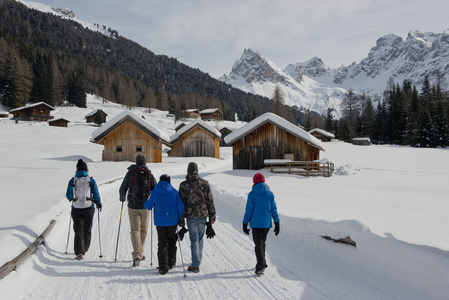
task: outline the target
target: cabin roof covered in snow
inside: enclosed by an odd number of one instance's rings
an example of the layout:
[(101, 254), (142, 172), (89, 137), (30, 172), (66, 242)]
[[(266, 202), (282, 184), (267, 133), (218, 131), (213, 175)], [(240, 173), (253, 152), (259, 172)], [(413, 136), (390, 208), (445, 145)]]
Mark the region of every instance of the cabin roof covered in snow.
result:
[(94, 110), (85, 115), (85, 118), (89, 117), (95, 114), (100, 111), (102, 111), (107, 117), (107, 114), (103, 111), (99, 109), (95, 109), (97, 110)]
[(231, 133), (224, 138), (224, 141), (228, 144), (232, 144), (241, 138), (245, 136), (256, 129), (267, 123), (270, 123), (275, 125), (289, 133), (303, 140), (309, 144), (314, 146), (324, 151), (321, 141), (316, 138), (306, 131), (293, 124), (279, 116), (275, 114), (271, 113), (266, 113), (261, 115), (239, 129)]
[(330, 138), (335, 138), (335, 135), (331, 133), (321, 129), (317, 128), (313, 129), (308, 132), (311, 134), (315, 132), (319, 133)]
[(44, 102), (37, 102), (39, 103), (28, 104), (24, 106), (10, 110), (11, 114), (13, 112), (19, 111), (21, 110), (30, 108), (42, 105), (44, 105), (50, 108), (50, 110), (54, 110), (54, 108), (48, 104)]
[(161, 131), (147, 121), (140, 117), (130, 111), (124, 111), (103, 125), (92, 133), (91, 141), (96, 142), (112, 131), (116, 128), (123, 123), (128, 120), (149, 134), (155, 137), (161, 141), (165, 143), (169, 143), (169, 137), (166, 133)]
[(201, 120), (195, 120), (188, 123), (177, 131), (176, 133), (170, 136), (170, 142), (173, 143), (177, 141), (180, 137), (189, 131), (196, 126), (200, 126), (204, 129), (209, 132), (213, 135), (219, 138), (221, 138), (221, 133), (216, 129), (205, 122)]

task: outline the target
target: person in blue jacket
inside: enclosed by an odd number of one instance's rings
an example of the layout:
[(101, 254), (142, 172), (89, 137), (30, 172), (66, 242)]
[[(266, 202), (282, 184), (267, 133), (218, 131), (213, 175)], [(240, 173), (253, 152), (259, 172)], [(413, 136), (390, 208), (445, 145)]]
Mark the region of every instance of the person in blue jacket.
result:
[(74, 238), (74, 250), (77, 260), (81, 260), (85, 254), (89, 249), (91, 240), (91, 233), (93, 217), (95, 212), (95, 205), (101, 212), (102, 206), (100, 196), (96, 182), (88, 173), (88, 168), (86, 163), (81, 159), (79, 159), (76, 166), (76, 175), (69, 181), (66, 196), (67, 199), (72, 202), (71, 216), (73, 220)]
[(182, 217), (184, 210), (184, 204), (181, 199), (177, 190), (170, 183), (171, 180), (169, 175), (164, 174), (160, 176), (160, 180), (151, 193), (150, 198), (144, 203), (144, 207), (150, 210), (154, 208), (154, 223), (157, 229), (158, 241), (158, 252), (159, 274), (164, 275), (176, 265), (177, 237), (176, 229)]
[(255, 253), (257, 261), (255, 273), (258, 275), (262, 275), (267, 266), (265, 258), (266, 240), (269, 230), (272, 226), (272, 218), (276, 226), (275, 227), (274, 232), (277, 237), (280, 231), (280, 220), (278, 214), (274, 195), (265, 183), (265, 177), (260, 173), (256, 173), (253, 178), (253, 185), (252, 190), (248, 195), (246, 207), (243, 222), (243, 232), (248, 235), (250, 231), (247, 224), (249, 224), (252, 230), (254, 245), (255, 243)]

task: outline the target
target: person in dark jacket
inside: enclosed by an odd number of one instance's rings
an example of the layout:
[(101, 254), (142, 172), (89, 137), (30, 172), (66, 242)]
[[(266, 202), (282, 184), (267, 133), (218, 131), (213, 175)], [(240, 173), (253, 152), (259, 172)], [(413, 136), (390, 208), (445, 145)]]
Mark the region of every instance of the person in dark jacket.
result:
[(180, 196), (185, 206), (183, 217), (187, 219), (187, 224), (191, 245), (191, 251), (192, 263), (187, 269), (192, 272), (198, 273), (201, 262), (203, 247), (203, 239), (205, 232), (207, 218), (209, 218), (209, 224), (213, 224), (216, 220), (216, 213), (212, 193), (208, 182), (200, 177), (198, 173), (198, 166), (194, 161), (188, 164), (186, 180), (181, 183), (179, 189)]
[(275, 227), (274, 232), (277, 237), (280, 231), (280, 220), (278, 214), (274, 195), (265, 183), (265, 177), (260, 173), (256, 173), (253, 178), (253, 185), (252, 190), (248, 195), (246, 207), (243, 222), (243, 230), (245, 234), (249, 235), (248, 223), (252, 230), (254, 245), (255, 243), (255, 253), (257, 261), (255, 273), (258, 275), (262, 274), (267, 266), (265, 258), (266, 240), (269, 230), (272, 226), (272, 218), (276, 226)]
[(163, 275), (165, 274), (176, 265), (176, 254), (177, 248), (176, 244), (177, 240), (176, 230), (179, 222), (182, 217), (184, 209), (184, 204), (181, 199), (178, 192), (170, 183), (171, 180), (169, 175), (164, 174), (160, 176), (159, 182), (155, 187), (151, 194), (150, 198), (144, 204), (145, 208), (151, 211), (154, 207), (154, 223), (156, 226), (158, 238), (158, 253), (159, 273)]
[(81, 159), (79, 159), (76, 166), (76, 175), (69, 181), (66, 193), (66, 198), (72, 202), (71, 216), (73, 220), (74, 238), (74, 250), (77, 260), (82, 260), (85, 254), (89, 249), (91, 241), (91, 232), (95, 210), (95, 205), (101, 212), (102, 206), (100, 196), (96, 182), (93, 178), (89, 176), (87, 164)]
[(136, 163), (128, 167), (128, 171), (124, 178), (119, 191), (119, 198), (123, 203), (127, 197), (128, 201), (128, 212), (130, 224), (130, 233), (133, 250), (132, 254), (133, 262), (133, 266), (138, 266), (141, 260), (145, 260), (144, 251), (144, 247), (147, 234), (150, 216), (150, 212), (144, 206), (144, 202), (149, 199), (142, 200), (136, 199), (134, 197), (130, 190), (132, 183), (133, 173), (136, 169), (143, 168), (149, 172), (150, 172), (149, 182), (150, 190), (153, 190), (157, 182), (152, 174), (146, 165), (146, 157), (140, 154), (136, 156)]

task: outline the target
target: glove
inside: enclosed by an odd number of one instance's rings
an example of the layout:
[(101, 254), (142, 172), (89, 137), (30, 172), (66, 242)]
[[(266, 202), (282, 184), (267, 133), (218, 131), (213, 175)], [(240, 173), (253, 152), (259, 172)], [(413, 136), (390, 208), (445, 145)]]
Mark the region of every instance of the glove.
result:
[(183, 218), (181, 218), (178, 223), (178, 226), (183, 227), (185, 227), (185, 219)]
[(95, 204), (97, 209), (100, 211), (102, 210), (102, 204), (103, 203), (99, 202)]
[(206, 230), (206, 234), (207, 238), (211, 239), (215, 236), (215, 232), (210, 221), (206, 223), (207, 228)]
[(125, 201), (125, 198), (120, 198), (120, 201), (123, 202)]
[(248, 228), (248, 224), (243, 223), (243, 232), (247, 235), (249, 235), (250, 229)]
[(275, 234), (277, 237), (280, 232), (280, 224), (278, 221), (276, 224), (275, 222), (275, 226), (274, 231)]
[(182, 227), (178, 232), (177, 234), (180, 241), (182, 241), (184, 237), (185, 233), (189, 232), (188, 231), (185, 227)]

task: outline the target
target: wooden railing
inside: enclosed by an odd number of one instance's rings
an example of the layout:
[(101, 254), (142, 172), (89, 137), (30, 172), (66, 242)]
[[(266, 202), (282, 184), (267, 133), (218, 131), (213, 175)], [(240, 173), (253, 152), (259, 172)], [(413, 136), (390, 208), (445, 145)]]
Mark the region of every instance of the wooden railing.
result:
[(279, 173), (298, 174), (306, 176), (319, 176), (330, 177), (334, 171), (334, 164), (326, 160), (312, 161), (296, 161), (281, 159), (265, 159), (264, 164), (266, 169), (270, 169), (271, 172), (275, 173)]

